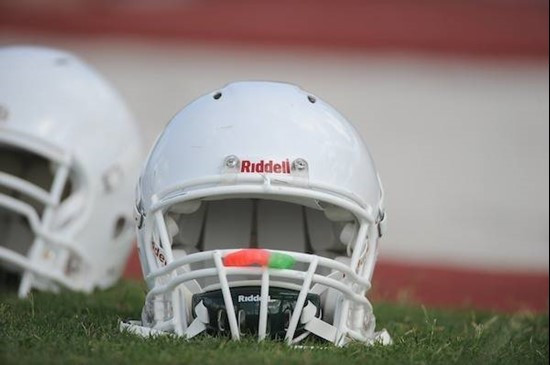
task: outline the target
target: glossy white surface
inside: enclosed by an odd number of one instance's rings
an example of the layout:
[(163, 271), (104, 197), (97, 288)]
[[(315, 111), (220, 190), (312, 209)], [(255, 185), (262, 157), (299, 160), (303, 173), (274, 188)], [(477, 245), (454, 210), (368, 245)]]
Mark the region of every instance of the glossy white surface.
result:
[[(235, 155), (241, 159), (282, 161), (287, 159), (291, 162), (298, 158), (306, 159), (308, 166), (309, 180), (335, 186), (356, 195), (360, 200), (374, 208), (379, 206), (380, 190), (373, 162), (359, 134), (338, 112), (317, 97), (312, 104), (307, 97), (313, 95), (289, 84), (262, 82), (237, 82), (207, 94), (194, 101), (177, 114), (167, 126), (150, 155), (145, 170), (150, 172), (142, 181), (143, 208), (148, 209), (151, 196), (173, 186), (198, 178), (217, 175), (223, 172), (225, 156)], [(213, 96), (219, 92), (222, 96), (216, 100)]]
[[(17, 184), (40, 198), (46, 206), (43, 216), (39, 218), (31, 206), (13, 197), (1, 195), (0, 205), (28, 217), (36, 237), (28, 254), (13, 259), (13, 252), (2, 256), (2, 261), (14, 262), (25, 272), (19, 295), (25, 296), (31, 286), (55, 291), (58, 284), (76, 290), (90, 291), (95, 287), (105, 287), (113, 284), (122, 272), (134, 238), (131, 227), (133, 194), (143, 148), (139, 130), (125, 103), (108, 82), (80, 59), (63, 51), (37, 47), (0, 47), (0, 103), (3, 113), (0, 123), (0, 142), (33, 151), (51, 160), (51, 168), (56, 177), (50, 191), (34, 191), (31, 185)], [(60, 201), (66, 178), (71, 179), (72, 193), (67, 199)], [(0, 184), (10, 186), (12, 177), (0, 174)], [(125, 219), (127, 224), (120, 227), (120, 234), (116, 233), (118, 219)]]

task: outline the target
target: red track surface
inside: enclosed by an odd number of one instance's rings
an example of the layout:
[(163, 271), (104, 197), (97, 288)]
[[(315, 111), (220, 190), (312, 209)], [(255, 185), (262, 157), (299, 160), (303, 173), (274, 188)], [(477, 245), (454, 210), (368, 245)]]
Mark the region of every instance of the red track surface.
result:
[[(415, 265), (392, 262), (379, 262), (376, 269), (373, 286), (373, 298), (388, 300), (405, 300), (423, 304), (430, 307), (487, 309), (511, 312), (527, 310), (538, 312), (548, 312), (549, 278), (547, 273), (525, 273), (485, 272), (478, 270), (471, 270)], [(135, 251), (128, 263), (125, 273), (126, 278), (142, 279), (139, 260)]]
[(510, 312), (526, 310), (540, 312), (548, 312), (549, 278), (547, 273), (537, 273), (491, 272), (487, 271), (415, 265), (392, 262), (381, 262), (376, 269), (374, 281), (374, 292), (377, 296), (387, 299), (407, 299), (430, 306), (443, 307), (490, 309)]
[(548, 0), (424, 0), (418, 1), (398, 0), (222, 0), (171, 2), (117, 2), (106, 0), (48, 2), (44, 5), (36, 6), (42, 2), (22, 0), (17, 2), (0, 3), (0, 29), (25, 30), (71, 35), (102, 36), (119, 35), (160, 39), (172, 39), (289, 45), (310, 45), (324, 47), (345, 47), (366, 50), (415, 50), (470, 55), (548, 58)]

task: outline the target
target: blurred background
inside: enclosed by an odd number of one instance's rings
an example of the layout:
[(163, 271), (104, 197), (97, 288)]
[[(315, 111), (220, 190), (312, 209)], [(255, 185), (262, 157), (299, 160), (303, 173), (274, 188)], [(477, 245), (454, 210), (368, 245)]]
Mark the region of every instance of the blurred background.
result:
[[(148, 150), (168, 120), (190, 101), (229, 82), (246, 79), (278, 80), (294, 83), (328, 101), (356, 125), (370, 147), (386, 188), (390, 227), (382, 243), (380, 260), (375, 276), (374, 296), (385, 299), (418, 301), (432, 306), (471, 307), (504, 310), (548, 311), (549, 213), (549, 130), (548, 1), (540, 0), (197, 0), (0, 0), (0, 45), (24, 44), (52, 46), (72, 51), (93, 65), (120, 90), (140, 123)], [(137, 278), (141, 272), (134, 254), (128, 266), (127, 276)]]

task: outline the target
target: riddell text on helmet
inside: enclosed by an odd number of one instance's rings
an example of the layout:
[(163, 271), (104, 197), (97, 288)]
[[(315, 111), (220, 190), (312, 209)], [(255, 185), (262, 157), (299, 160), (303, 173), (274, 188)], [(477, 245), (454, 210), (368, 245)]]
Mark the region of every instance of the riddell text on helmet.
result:
[(261, 159), (259, 162), (253, 162), (249, 160), (242, 160), (241, 163), (240, 173), (267, 173), (288, 174), (292, 173), (291, 172), (289, 159), (285, 159), (285, 160), (278, 162), (271, 160), (266, 161)]

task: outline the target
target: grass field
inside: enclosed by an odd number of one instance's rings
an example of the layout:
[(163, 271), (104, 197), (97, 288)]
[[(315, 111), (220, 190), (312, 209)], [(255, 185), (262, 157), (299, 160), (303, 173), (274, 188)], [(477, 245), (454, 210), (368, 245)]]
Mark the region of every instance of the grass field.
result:
[(165, 363), (208, 364), (335, 364), (341, 365), (394, 363), (399, 364), (548, 364), (549, 356), (548, 316), (528, 314), (505, 315), (485, 312), (427, 310), (416, 305), (379, 303), (375, 306), (380, 328), (386, 327), (393, 336), (394, 345), (369, 347), (355, 344), (342, 349), (337, 348), (293, 349), (276, 342), (257, 343), (253, 338), (235, 342), (205, 337), (187, 342), (170, 337), (143, 339), (118, 332), (118, 319), (139, 317), (144, 296), (144, 289), (139, 283), (125, 282), (112, 289), (89, 296), (70, 293), (58, 295), (35, 293), (29, 300), (21, 301), (12, 294), (0, 294), (0, 364), (43, 363), (161, 364)]

